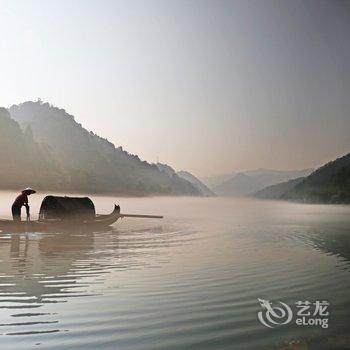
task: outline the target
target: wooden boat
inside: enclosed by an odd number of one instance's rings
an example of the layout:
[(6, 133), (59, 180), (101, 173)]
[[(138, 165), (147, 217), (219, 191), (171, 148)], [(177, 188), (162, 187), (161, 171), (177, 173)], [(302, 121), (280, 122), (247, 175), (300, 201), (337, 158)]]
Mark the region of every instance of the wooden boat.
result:
[(57, 231), (74, 227), (98, 229), (104, 228), (112, 225), (119, 219), (127, 217), (140, 218), (163, 218), (162, 216), (148, 215), (126, 214), (120, 213), (120, 206), (115, 205), (114, 209), (111, 214), (103, 215), (97, 215), (92, 219), (83, 219), (81, 220), (77, 218), (67, 219), (41, 219), (34, 221), (22, 221), (18, 222), (11, 220), (0, 219), (0, 230), (8, 232), (42, 232), (55, 230)]

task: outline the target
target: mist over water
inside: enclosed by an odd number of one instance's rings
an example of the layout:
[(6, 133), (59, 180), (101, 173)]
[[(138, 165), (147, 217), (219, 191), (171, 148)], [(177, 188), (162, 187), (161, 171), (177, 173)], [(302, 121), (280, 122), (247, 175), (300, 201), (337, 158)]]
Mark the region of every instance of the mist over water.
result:
[[(72, 230), (68, 232), (48, 233), (31, 232), (19, 234), (0, 233), (0, 319), (1, 349), (242, 349), (284, 349), (291, 343), (307, 345), (309, 349), (337, 349), (350, 345), (346, 327), (350, 310), (349, 296), (350, 240), (349, 236), (350, 210), (349, 206), (311, 205), (226, 198), (129, 198), (93, 197), (98, 214), (112, 211), (114, 203), (120, 203), (123, 213), (160, 214), (166, 217), (162, 220), (122, 219), (107, 231), (99, 232)], [(327, 300), (330, 304), (330, 325), (328, 329), (317, 327), (300, 327), (290, 324), (269, 330), (259, 322), (257, 315), (261, 309), (258, 298), (292, 304), (299, 300)], [(0, 217), (10, 217), (10, 209), (15, 193), (1, 192)], [(30, 196), (32, 213), (38, 213), (43, 195)]]

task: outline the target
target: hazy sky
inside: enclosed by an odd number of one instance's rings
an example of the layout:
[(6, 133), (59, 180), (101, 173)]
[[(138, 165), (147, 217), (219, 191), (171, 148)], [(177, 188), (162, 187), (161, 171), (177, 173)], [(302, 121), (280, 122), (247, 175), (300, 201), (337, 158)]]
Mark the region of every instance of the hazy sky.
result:
[(158, 159), (173, 166), (178, 170), (186, 169), (200, 176), (264, 167), (279, 169), (290, 169), (317, 166), (339, 155), (350, 152), (350, 1), (297, 1), (253, 1), (189, 0), (61, 1), (0, 0), (0, 106), (8, 107), (12, 104), (39, 98), (65, 109), (87, 128), (147, 160), (154, 163)]

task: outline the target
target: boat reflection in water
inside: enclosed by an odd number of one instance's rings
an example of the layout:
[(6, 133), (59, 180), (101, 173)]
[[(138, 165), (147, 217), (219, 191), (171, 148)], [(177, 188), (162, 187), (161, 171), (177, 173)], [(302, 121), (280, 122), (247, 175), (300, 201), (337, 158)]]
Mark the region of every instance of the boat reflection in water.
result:
[(149, 236), (149, 240), (142, 238), (142, 249), (146, 249), (155, 239), (154, 235), (162, 234), (162, 229), (159, 225), (144, 231), (130, 232), (125, 234), (112, 228), (108, 230), (100, 231), (77, 228), (71, 228), (59, 233), (8, 233), (0, 232), (0, 304), (1, 314), (0, 335), (31, 335), (67, 331), (59, 327), (59, 315), (67, 314), (67, 307), (62, 307), (62, 303), (67, 303), (70, 298), (96, 297), (100, 294), (99, 285), (103, 284), (108, 274), (113, 270), (124, 270), (138, 265), (137, 258), (140, 242), (131, 238), (129, 234), (141, 234), (145, 237), (144, 233), (152, 232), (154, 236)]
[[(72, 268), (72, 264), (93, 247), (94, 242), (92, 232), (81, 236), (76, 230), (69, 233), (53, 234), (34, 233), (16, 234), (11, 234), (7, 237), (2, 237), (1, 255), (3, 260), (0, 270), (2, 275), (7, 274), (14, 285), (8, 287), (9, 292), (18, 293), (25, 292), (30, 299), (28, 303), (37, 305), (45, 301), (45, 296), (48, 292), (53, 293), (60, 292), (64, 285), (74, 286), (76, 282), (77, 277), (74, 273), (70, 275), (70, 284), (67, 280), (68, 271)], [(56, 283), (49, 285), (44, 283), (51, 278), (55, 275), (55, 281), (61, 284)], [(6, 252), (8, 245), (4, 244), (8, 239), (10, 242), (10, 256), (6, 256)], [(61, 285), (62, 279), (63, 275), (65, 282)], [(16, 305), (22, 307), (28, 305)]]

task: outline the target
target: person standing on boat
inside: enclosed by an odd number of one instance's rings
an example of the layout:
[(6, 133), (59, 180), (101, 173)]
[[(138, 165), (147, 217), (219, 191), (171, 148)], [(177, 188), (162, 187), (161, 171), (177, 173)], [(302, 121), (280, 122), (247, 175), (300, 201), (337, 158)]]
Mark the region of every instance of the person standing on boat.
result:
[(36, 193), (36, 191), (30, 188), (27, 188), (22, 191), (20, 195), (18, 195), (14, 202), (12, 206), (12, 212), (13, 220), (16, 221), (21, 221), (21, 209), (23, 205), (26, 209), (27, 216), (27, 220), (31, 219), (30, 218), (30, 208), (28, 202), (28, 196), (32, 194)]

